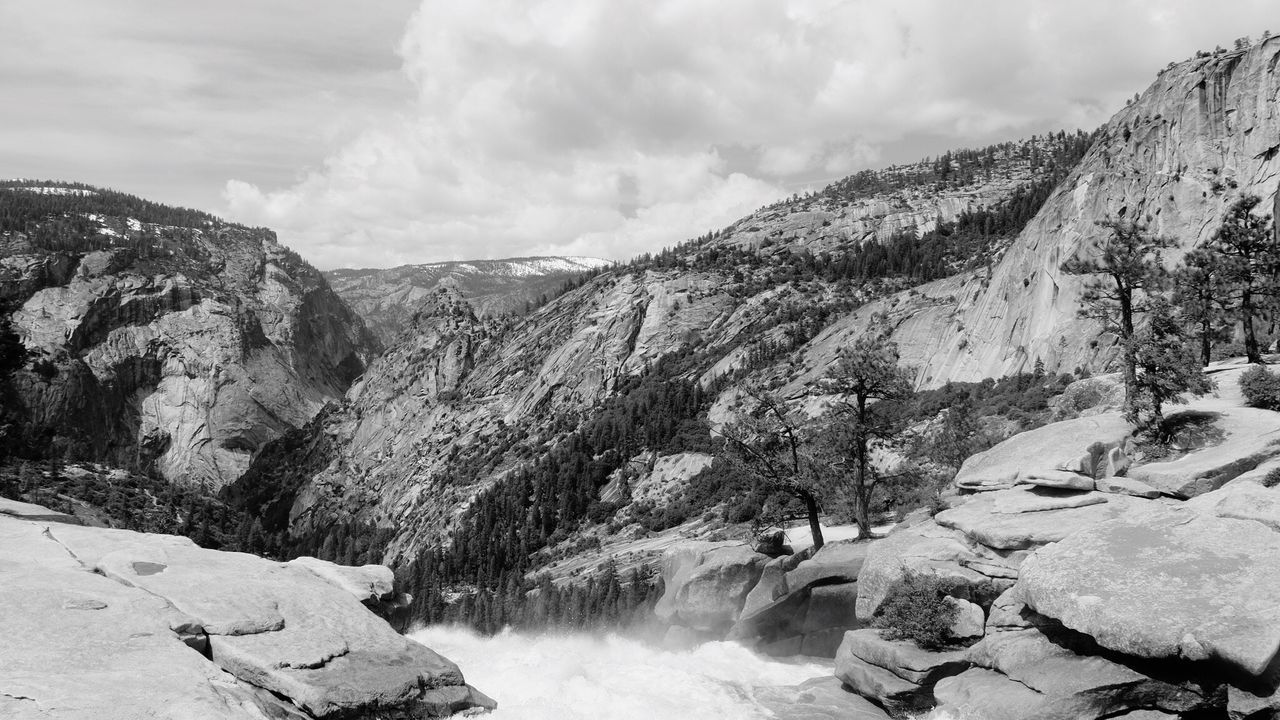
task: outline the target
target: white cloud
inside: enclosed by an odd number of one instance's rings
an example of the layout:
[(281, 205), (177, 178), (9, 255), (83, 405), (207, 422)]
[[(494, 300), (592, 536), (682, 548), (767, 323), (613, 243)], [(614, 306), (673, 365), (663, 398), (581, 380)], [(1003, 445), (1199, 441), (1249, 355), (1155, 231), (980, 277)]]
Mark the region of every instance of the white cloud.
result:
[(703, 233), (793, 190), (801, 181), (838, 176), (874, 164), (926, 155), (923, 139), (952, 146), (977, 145), (1065, 127), (1096, 127), (1167, 62), (1246, 33), (1260, 33), (1267, 2), (1233, 5), (1231, 17), (1211, 3), (838, 2), (834, 0), (610, 0), (474, 0), (465, 3), (425, 0), (408, 24), (401, 49), (404, 73), (417, 94), (407, 111), (374, 119), (358, 137), (334, 149), (323, 165), (291, 186), (263, 188), (243, 181), (228, 181), (224, 195), (231, 217), (271, 227), (322, 266), (384, 266), (408, 262), (544, 253), (589, 254), (621, 259)]

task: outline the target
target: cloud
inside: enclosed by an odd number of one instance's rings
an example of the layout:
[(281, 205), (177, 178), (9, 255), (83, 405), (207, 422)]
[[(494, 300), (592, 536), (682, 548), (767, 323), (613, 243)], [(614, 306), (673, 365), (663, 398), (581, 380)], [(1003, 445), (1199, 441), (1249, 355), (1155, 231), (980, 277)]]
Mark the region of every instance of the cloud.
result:
[[(409, 0), (358, 8), (341, 0), (309, 0), (306, 13), (286, 5), (238, 0), (170, 8), (139, 0), (117, 2), (12, 0), (0, 7), (0, 87), (9, 108), (0, 156), (14, 172), (89, 180), (220, 211), (242, 221), (267, 225), (320, 266), (381, 266), (443, 259), (565, 252), (624, 258), (721, 227), (762, 204), (860, 169), (1056, 129), (1098, 126), (1170, 61), (1265, 29), (1270, 1), (1129, 0), (1064, 3), (814, 0), (472, 0), (466, 3), (424, 0), (404, 25)], [(400, 34), (398, 59), (383, 47)]]
[(84, 181), (111, 186), (158, 200), (216, 210), (227, 177), (238, 177), (272, 187), (295, 182), (302, 167), (318, 164), (332, 148), (362, 133), (371, 122), (403, 104), (410, 89), (394, 50), (416, 0), (381, 0), (355, 12), (347, 0), (307, 0), (305, 13), (297, 3), (264, 3), (257, 0), (222, 0), (216, 3), (157, 3), (146, 0), (58, 0), (5, 0), (0, 6), (0, 92), (5, 102), (0, 164), (5, 174)]

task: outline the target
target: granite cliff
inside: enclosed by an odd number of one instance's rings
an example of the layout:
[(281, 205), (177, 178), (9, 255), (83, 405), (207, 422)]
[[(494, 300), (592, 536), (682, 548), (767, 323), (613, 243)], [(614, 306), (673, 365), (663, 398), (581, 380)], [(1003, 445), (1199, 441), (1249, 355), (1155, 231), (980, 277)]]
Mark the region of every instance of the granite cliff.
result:
[(22, 446), (18, 455), (104, 461), (143, 472), (158, 471), (171, 481), (217, 488), (241, 475), (264, 443), (306, 423), (327, 403), (338, 399), (379, 349), (376, 341), (315, 269), (277, 242), (272, 232), (224, 223), (203, 214), (167, 208), (106, 190), (73, 185), (16, 183), (0, 187), (8, 217), (0, 239), (0, 300), (4, 321), (20, 339), (26, 356), (7, 381), (19, 413), (8, 439)]
[(1040, 359), (1049, 371), (1105, 367), (1113, 354), (1108, 342), (1096, 342), (1097, 326), (1076, 316), (1084, 279), (1062, 273), (1059, 266), (1100, 237), (1096, 222), (1110, 218), (1135, 220), (1176, 241), (1179, 249), (1167, 256), (1171, 262), (1212, 236), (1230, 205), (1245, 193), (1273, 199), (1280, 181), (1280, 75), (1276, 73), (1280, 39), (1272, 38), (1248, 49), (1191, 59), (1163, 71), (1145, 92), (1111, 119), (1079, 166), (1063, 182), (995, 265), (870, 304), (833, 325), (805, 351), (809, 365), (827, 363), (833, 349), (862, 331), (873, 314), (888, 313), (896, 326), (895, 338), (904, 351), (904, 362), (919, 368), (918, 384), (936, 385), (949, 380), (976, 380), (1029, 369)]

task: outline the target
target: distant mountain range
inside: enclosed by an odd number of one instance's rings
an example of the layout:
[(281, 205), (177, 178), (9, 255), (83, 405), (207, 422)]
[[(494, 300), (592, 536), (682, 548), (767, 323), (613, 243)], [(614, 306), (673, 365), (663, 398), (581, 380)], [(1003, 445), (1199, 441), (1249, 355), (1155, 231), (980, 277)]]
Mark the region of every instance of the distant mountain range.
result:
[(412, 316), (435, 290), (447, 287), (457, 291), (473, 308), (478, 315), (491, 316), (523, 311), (554, 295), (570, 280), (610, 265), (610, 261), (588, 257), (557, 257), (553, 256), (446, 262), (403, 266), (387, 269), (342, 269), (325, 272), (333, 289), (363, 317), (367, 325), (388, 346), (409, 323)]

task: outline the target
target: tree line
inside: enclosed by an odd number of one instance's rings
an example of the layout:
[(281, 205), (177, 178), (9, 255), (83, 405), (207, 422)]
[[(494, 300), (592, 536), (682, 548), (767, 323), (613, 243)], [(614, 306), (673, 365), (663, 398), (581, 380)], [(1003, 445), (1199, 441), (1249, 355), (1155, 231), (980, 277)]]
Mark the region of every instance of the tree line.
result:
[(1280, 304), (1280, 252), (1271, 215), (1258, 212), (1262, 199), (1248, 194), (1232, 204), (1219, 228), (1202, 247), (1191, 250), (1173, 270), (1166, 267), (1162, 254), (1177, 245), (1173, 239), (1153, 234), (1140, 223), (1111, 218), (1098, 224), (1107, 233), (1082, 255), (1070, 259), (1060, 267), (1064, 273), (1088, 276), (1081, 299), (1080, 315), (1099, 321), (1104, 332), (1116, 336), (1119, 346), (1119, 362), (1125, 390), (1124, 410), (1128, 419), (1143, 430), (1160, 434), (1164, 421), (1164, 407), (1182, 402), (1187, 394), (1204, 394), (1212, 385), (1200, 369), (1213, 359), (1215, 347), (1239, 333), (1248, 363), (1263, 363), (1258, 325), (1269, 316), (1273, 327)]

